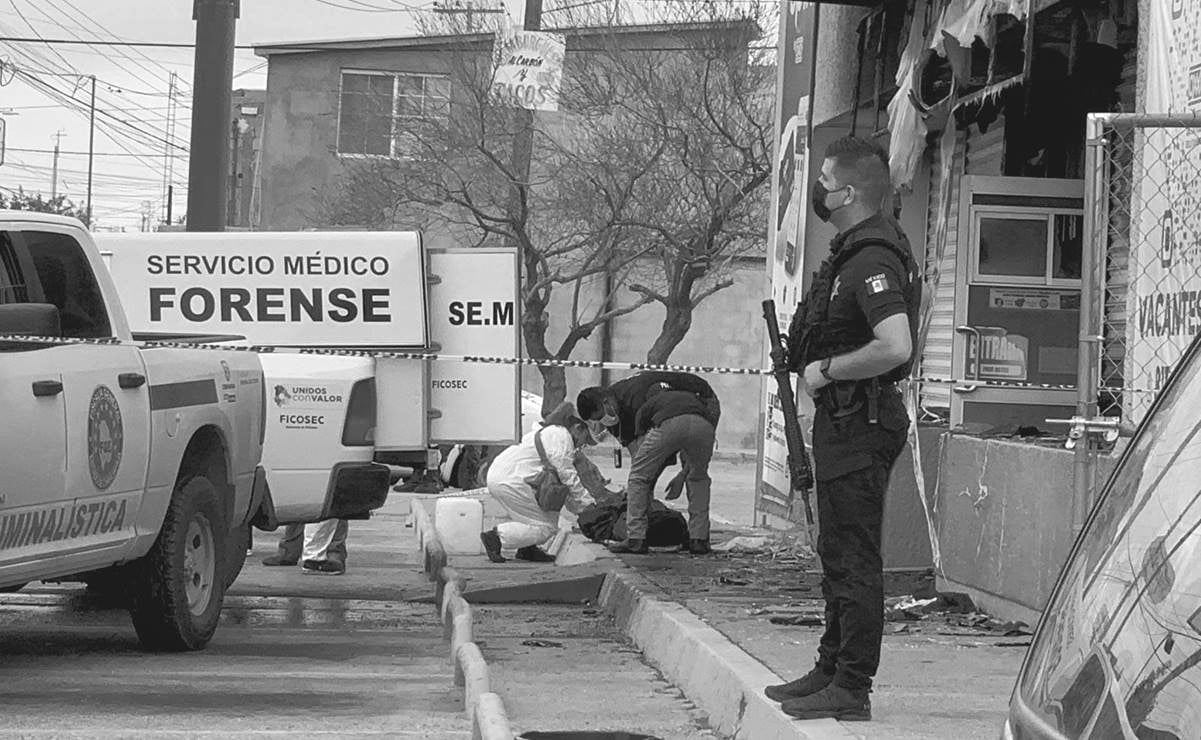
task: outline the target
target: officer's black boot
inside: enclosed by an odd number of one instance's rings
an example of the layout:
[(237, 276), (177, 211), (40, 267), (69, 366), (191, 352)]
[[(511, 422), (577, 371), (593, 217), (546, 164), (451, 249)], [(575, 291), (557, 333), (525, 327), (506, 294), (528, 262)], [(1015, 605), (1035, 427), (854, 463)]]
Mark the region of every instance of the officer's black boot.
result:
[(767, 686), (764, 691), (765, 695), (774, 701), (781, 702), (810, 695), (828, 686), (832, 681), (834, 674), (832, 668), (828, 673), (820, 664), (816, 664), (809, 673), (795, 680), (782, 684)]
[(798, 719), (817, 719), (830, 718), (841, 721), (871, 721), (870, 689), (850, 689), (832, 683), (823, 689), (803, 697), (787, 700), (782, 703), (781, 708), (786, 714)]

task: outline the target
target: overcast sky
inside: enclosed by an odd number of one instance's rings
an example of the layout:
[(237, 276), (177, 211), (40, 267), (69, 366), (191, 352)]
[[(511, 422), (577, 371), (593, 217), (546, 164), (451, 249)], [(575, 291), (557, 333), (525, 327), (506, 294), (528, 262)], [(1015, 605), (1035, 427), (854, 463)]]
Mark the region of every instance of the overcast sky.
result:
[[(54, 135), (62, 131), (58, 189), (80, 205), (85, 202), (88, 139), (87, 84), (72, 75), (97, 75), (98, 121), (93, 192), (96, 226), (138, 228), (146, 200), (154, 220), (162, 219), (168, 123), (168, 89), (170, 73), (178, 74), (183, 92), (177, 98), (177, 122), (172, 141), (184, 147), (188, 145), (193, 51), (188, 49), (69, 46), (0, 42), (0, 60), (31, 72), (64, 94), (84, 102), (71, 108), (17, 76), (0, 72), (0, 113), (7, 121), (7, 153), (0, 171), (0, 188), (50, 193)], [(0, 0), (0, 36), (125, 40), (190, 43), (195, 39), (191, 0)], [(238, 44), (412, 34), (415, 30), (413, 8), (429, 8), (431, 0), (242, 0), (237, 37)], [(234, 89), (265, 87), (265, 61), (246, 49), (236, 53)], [(187, 157), (173, 159), (176, 215), (184, 212)], [(503, 0), (518, 23), (524, 0)]]

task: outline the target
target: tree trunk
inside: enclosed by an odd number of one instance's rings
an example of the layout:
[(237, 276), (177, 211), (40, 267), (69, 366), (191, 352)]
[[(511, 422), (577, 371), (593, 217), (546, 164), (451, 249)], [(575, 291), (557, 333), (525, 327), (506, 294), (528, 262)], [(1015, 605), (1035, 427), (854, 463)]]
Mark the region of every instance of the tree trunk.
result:
[(690, 302), (668, 304), (664, 319), (658, 336), (647, 354), (647, 363), (652, 364), (665, 364), (674, 350), (683, 339), (691, 327), (693, 310)]
[(543, 381), (543, 396), (542, 413), (544, 417), (552, 411), (561, 403), (566, 400), (567, 390), (565, 374), (565, 368), (560, 366), (539, 366)]
[[(553, 355), (546, 346), (546, 334), (548, 327), (546, 308), (548, 301), (538, 294), (530, 292), (523, 297), (522, 332), (526, 357), (537, 360), (553, 359)], [(564, 368), (552, 366), (537, 366), (543, 379), (543, 394), (542, 416), (546, 415), (566, 398), (566, 384)]]

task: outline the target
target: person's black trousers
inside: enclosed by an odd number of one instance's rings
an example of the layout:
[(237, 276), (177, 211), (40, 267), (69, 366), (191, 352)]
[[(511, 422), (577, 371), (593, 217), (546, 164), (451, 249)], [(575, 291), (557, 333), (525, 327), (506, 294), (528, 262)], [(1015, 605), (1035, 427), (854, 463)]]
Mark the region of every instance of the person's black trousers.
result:
[(839, 417), (837, 410), (818, 404), (813, 439), (819, 523), (818, 554), (823, 568), (822, 591), (825, 602), (825, 630), (819, 645), (819, 665), (834, 676), (834, 683), (849, 689), (869, 689), (879, 664), (884, 622), (883, 565), (881, 551), (882, 517), (891, 469), (907, 440), (908, 419), (899, 393), (890, 389), (880, 397), (877, 424), (869, 424), (866, 404)]

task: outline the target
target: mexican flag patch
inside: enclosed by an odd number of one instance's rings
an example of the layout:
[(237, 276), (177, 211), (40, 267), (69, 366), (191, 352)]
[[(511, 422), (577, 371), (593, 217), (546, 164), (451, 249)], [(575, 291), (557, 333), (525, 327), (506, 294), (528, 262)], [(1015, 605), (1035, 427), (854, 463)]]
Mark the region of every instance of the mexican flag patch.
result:
[(873, 295), (888, 290), (890, 286), (886, 275), (882, 273), (866, 278), (865, 282), (869, 295)]

